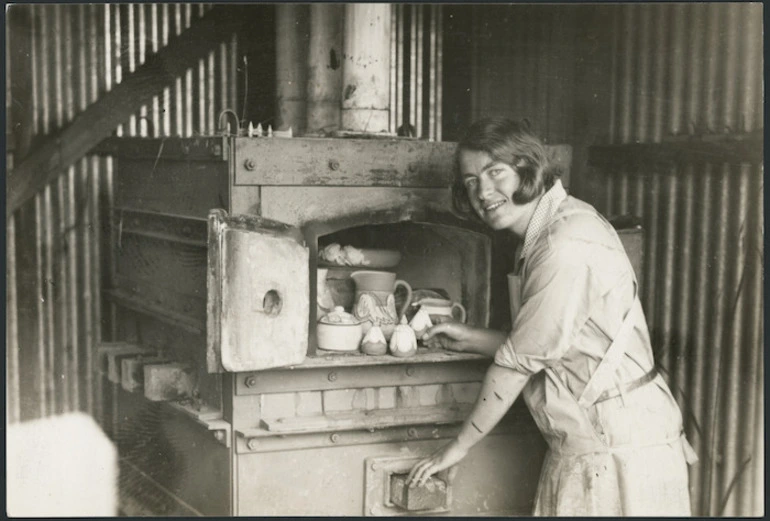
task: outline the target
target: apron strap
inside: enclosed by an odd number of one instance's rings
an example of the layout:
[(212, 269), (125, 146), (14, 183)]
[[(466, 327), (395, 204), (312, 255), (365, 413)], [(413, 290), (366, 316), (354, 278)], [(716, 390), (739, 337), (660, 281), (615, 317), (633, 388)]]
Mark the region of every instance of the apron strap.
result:
[(602, 393), (614, 385), (614, 373), (621, 363), (628, 344), (629, 337), (633, 330), (639, 314), (642, 310), (640, 300), (637, 296), (613, 340), (577, 401), (579, 405), (586, 408), (594, 404)]

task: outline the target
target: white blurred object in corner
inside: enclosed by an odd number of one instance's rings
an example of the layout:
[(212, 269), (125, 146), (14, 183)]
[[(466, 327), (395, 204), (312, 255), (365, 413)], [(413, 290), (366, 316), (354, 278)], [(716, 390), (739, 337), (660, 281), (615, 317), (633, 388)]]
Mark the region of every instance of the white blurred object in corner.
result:
[(89, 415), (82, 413), (71, 413), (63, 415), (9, 425), (6, 442), (7, 472), (7, 514), (11, 517), (58, 517), (117, 516), (117, 452), (113, 444)]

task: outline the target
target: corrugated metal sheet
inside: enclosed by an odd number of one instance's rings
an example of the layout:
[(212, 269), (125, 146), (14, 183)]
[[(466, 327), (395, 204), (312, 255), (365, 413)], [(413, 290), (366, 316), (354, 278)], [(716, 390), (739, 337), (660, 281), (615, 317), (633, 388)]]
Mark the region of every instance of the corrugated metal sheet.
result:
[(656, 169), (636, 168), (598, 177), (598, 181), (607, 187), (604, 199), (593, 203), (606, 215), (632, 214), (643, 217), (646, 251), (643, 301), (658, 359), (684, 412), (687, 435), (701, 457), (690, 473), (695, 515), (757, 515), (762, 513), (764, 460), (756, 445), (763, 436), (762, 267), (763, 169), (759, 166), (702, 163)]
[[(763, 242), (763, 166), (692, 163), (663, 167), (648, 166), (630, 166), (592, 179), (591, 187), (604, 186), (603, 201), (587, 193), (582, 195), (607, 215), (630, 214), (642, 217), (646, 235), (644, 302), (659, 361), (684, 412), (687, 434), (699, 453), (700, 462), (690, 470), (694, 514), (699, 515), (762, 515), (764, 511), (763, 307), (762, 286)], [(613, 66), (611, 76), (609, 136), (612, 143), (664, 142), (676, 136), (737, 135), (762, 130), (762, 5), (681, 3), (612, 6)]]
[(516, 5), (485, 6), (474, 10), (473, 31), (473, 59), (474, 69), (471, 73), (471, 120), (498, 115), (518, 119), (527, 118), (536, 130), (551, 143), (565, 143), (571, 140), (575, 117), (574, 112), (576, 45), (577, 26), (574, 22), (578, 13), (578, 6), (560, 5)]
[(610, 138), (611, 143), (659, 142), (669, 136), (741, 133), (752, 132), (762, 127), (762, 9), (761, 3), (659, 3), (613, 6), (613, 20), (614, 36)]
[(442, 68), (443, 50), (442, 27), (442, 8), (438, 5), (410, 5), (394, 4), (392, 8), (391, 39), (391, 72), (390, 83), (391, 131), (437, 141), (441, 141), (442, 112), (441, 108), (443, 92), (442, 85)]
[[(8, 253), (7, 321), (9, 421), (19, 421), (79, 409), (99, 417), (102, 404), (92, 371), (96, 346), (100, 338), (110, 339), (111, 307), (101, 300), (100, 287), (109, 277), (109, 228), (106, 220), (113, 202), (111, 158), (88, 156), (76, 163), (9, 219), (7, 227)], [(29, 22), (26, 34), (24, 24), (7, 26), (7, 41), (23, 41), (22, 36), (29, 38), (28, 68), (31, 75), (31, 126), (34, 139), (57, 132), (103, 93), (110, 90), (148, 58), (211, 9), (211, 4), (41, 4), (11, 6)], [(235, 34), (230, 41), (221, 43), (218, 50), (200, 58), (199, 63), (117, 129), (118, 135), (151, 136), (214, 134), (217, 129), (215, 118), (223, 108), (236, 108), (237, 39)], [(14, 82), (9, 71), (25, 69), (8, 67), (8, 90)]]

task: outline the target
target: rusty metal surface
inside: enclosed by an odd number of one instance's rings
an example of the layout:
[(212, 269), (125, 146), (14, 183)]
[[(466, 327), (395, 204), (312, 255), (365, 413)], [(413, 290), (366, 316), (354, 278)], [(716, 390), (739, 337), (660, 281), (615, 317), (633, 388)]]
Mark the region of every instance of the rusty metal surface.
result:
[[(239, 374), (236, 381), (236, 394), (255, 394), (293, 392), (307, 390), (349, 389), (369, 387), (403, 385), (419, 385), (435, 383), (468, 382), (482, 380), (486, 369), (489, 364), (489, 360), (460, 360), (454, 363), (449, 356), (440, 361), (428, 354), (414, 359), (413, 363), (394, 362), (392, 357), (362, 357), (360, 363), (369, 363), (358, 367), (301, 368), (277, 370), (262, 374), (248, 373)], [(373, 358), (387, 358), (388, 365), (378, 364)], [(313, 361), (317, 364), (324, 358), (319, 357)]]
[[(454, 179), (454, 163), (455, 143), (393, 138), (373, 139), (300, 138), (288, 139), (270, 139), (236, 138), (234, 142), (235, 157), (233, 165), (236, 185), (337, 186), (379, 186), (420, 187), (448, 189)], [(573, 151), (569, 145), (550, 145), (545, 148), (552, 161), (564, 169), (564, 177), (568, 178)]]
[(763, 435), (763, 323), (762, 271), (763, 167), (693, 162), (680, 165), (656, 166), (641, 162), (611, 169), (607, 174), (595, 173), (594, 185), (606, 187), (604, 198), (584, 197), (606, 215), (625, 213), (640, 216), (645, 235), (643, 302), (658, 360), (681, 407), (687, 435), (701, 457), (690, 473), (694, 514), (699, 515), (744, 515), (761, 513), (764, 486), (758, 477), (764, 472), (761, 442)]
[(122, 158), (117, 160), (115, 185), (116, 207), (141, 211), (205, 219), (210, 208), (227, 208), (230, 191), (228, 185), (227, 165), (218, 159), (181, 161), (172, 159), (141, 159)]
[(315, 138), (293, 139), (258, 139), (240, 138), (235, 140), (235, 184), (284, 185), (326, 185), (432, 187), (446, 188), (451, 184), (453, 173), (452, 162), (454, 143), (435, 143), (403, 139), (353, 139)]

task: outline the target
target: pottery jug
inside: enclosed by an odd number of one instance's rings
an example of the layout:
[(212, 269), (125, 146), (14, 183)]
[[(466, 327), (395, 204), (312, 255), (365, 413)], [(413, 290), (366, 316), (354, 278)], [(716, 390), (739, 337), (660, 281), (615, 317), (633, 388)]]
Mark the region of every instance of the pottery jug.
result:
[[(362, 321), (365, 333), (373, 324), (378, 323), (388, 341), (396, 325), (410, 304), (412, 296), (412, 288), (408, 283), (402, 280), (397, 280), (395, 273), (382, 271), (366, 270), (353, 272), (350, 277), (356, 282), (354, 313), (356, 317)], [(401, 308), (397, 311), (395, 301), (395, 289), (401, 286), (407, 293)]]
[(427, 313), (433, 324), (437, 324), (449, 321), (458, 321), (462, 323), (466, 323), (467, 314), (463, 305), (458, 302), (454, 302), (448, 299), (432, 298), (423, 298), (416, 302), (413, 302), (413, 306), (418, 306)]

